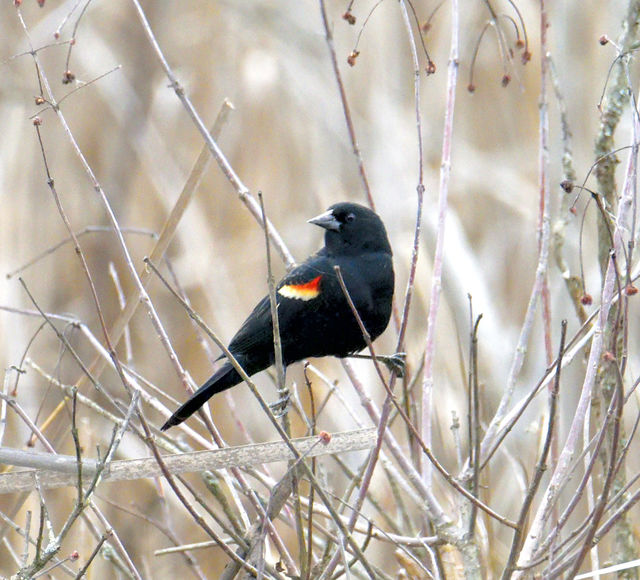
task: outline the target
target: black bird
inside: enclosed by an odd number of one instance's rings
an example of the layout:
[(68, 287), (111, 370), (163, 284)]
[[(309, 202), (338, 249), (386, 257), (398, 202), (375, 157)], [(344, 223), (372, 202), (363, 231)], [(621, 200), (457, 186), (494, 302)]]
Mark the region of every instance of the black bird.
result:
[[(344, 202), (333, 205), (324, 213), (308, 221), (325, 229), (325, 247), (287, 274), (276, 286), (276, 296), (284, 367), (305, 358), (326, 356), (347, 357), (365, 348), (366, 344), (360, 328), (339, 284), (334, 266), (339, 266), (346, 288), (372, 341), (387, 328), (391, 313), (394, 279), (392, 252), (384, 225), (378, 215), (366, 207), (353, 203)], [(258, 303), (231, 341), (228, 348), (248, 375), (253, 375), (275, 363), (272, 321), (269, 296)], [(214, 395), (241, 382), (241, 377), (228, 361), (185, 402), (161, 427), (162, 432), (183, 422)]]

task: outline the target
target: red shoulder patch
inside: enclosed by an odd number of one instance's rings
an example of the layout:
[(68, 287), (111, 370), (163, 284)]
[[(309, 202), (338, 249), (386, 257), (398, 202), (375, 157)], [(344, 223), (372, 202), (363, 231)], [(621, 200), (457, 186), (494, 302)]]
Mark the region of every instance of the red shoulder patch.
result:
[(322, 276), (322, 274), (307, 282), (299, 284), (292, 284), (284, 285), (278, 289), (278, 293), (285, 297), (300, 300), (307, 301), (317, 297), (320, 293), (320, 283)]

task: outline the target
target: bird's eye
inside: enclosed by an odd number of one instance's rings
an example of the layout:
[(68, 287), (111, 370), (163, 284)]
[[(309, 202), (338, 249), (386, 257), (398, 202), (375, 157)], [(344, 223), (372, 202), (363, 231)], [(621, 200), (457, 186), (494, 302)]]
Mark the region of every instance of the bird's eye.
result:
[(350, 223), (354, 221), (355, 219), (355, 215), (352, 213), (348, 213), (345, 218), (345, 222)]

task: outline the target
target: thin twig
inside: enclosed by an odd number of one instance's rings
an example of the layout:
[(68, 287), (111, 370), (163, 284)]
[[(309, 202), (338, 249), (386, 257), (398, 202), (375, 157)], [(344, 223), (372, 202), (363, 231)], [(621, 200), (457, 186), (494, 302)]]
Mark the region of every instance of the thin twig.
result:
[[(480, 434), (481, 430), (480, 419), (480, 407), (478, 377), (478, 327), (483, 315), (479, 315), (475, 321), (471, 333), (471, 353), (469, 365), (469, 376), (470, 404), (469, 415), (470, 419), (469, 424), (470, 436), (469, 440), (470, 458), (470, 464), (473, 470), (471, 482), (471, 493), (477, 498), (479, 494), (480, 456)], [(475, 530), (477, 514), (477, 506), (475, 503), (471, 505), (471, 512), (469, 518), (469, 535), (473, 537)]]
[(295, 265), (295, 261), (282, 239), (272, 224), (267, 220), (266, 225), (262, 222), (260, 206), (249, 190), (240, 179), (220, 148), (214, 136), (210, 133), (169, 65), (155, 36), (139, 0), (132, 0), (143, 30), (167, 77), (176, 95), (191, 118), (221, 170), (236, 192), (239, 198), (262, 227), (266, 227), (272, 243), (289, 269)]
[(546, 462), (554, 439), (554, 433), (557, 411), (557, 404), (560, 386), (561, 365), (565, 345), (567, 326), (567, 321), (563, 319), (562, 324), (559, 350), (554, 383), (549, 396), (549, 415), (543, 448), (528, 489), (521, 507), (516, 529), (513, 538), (510, 553), (502, 576), (502, 580), (507, 580), (511, 577), (525, 531), (526, 520), (529, 514), (533, 500), (541, 482), (543, 475), (547, 468)]
[[(437, 320), (439, 310), (441, 293), (446, 219), (448, 211), (448, 200), (452, 150), (456, 93), (459, 68), (459, 9), (457, 0), (453, 0), (451, 7), (451, 32), (450, 51), (447, 72), (447, 84), (440, 171), (439, 178), (437, 231), (433, 261), (431, 289), (425, 341), (420, 432), (421, 438), (427, 447), (431, 447), (432, 425), (432, 401), (434, 382), (434, 372)], [(430, 485), (432, 474), (430, 462), (422, 462), (420, 470), (426, 485)]]
[(356, 158), (356, 160), (365, 195), (370, 208), (375, 211), (375, 204), (368, 180), (361, 152), (358, 144), (351, 113), (347, 97), (339, 67), (330, 24), (328, 18), (325, 4), (325, 0), (320, 0), (319, 4), (324, 30), (333, 70), (337, 83), (341, 102), (353, 153)]

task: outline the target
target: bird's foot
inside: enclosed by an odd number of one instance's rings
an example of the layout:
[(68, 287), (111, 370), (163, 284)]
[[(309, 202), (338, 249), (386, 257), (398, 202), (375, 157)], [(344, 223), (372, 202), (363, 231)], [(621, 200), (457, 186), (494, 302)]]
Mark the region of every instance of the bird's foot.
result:
[[(391, 372), (395, 372), (398, 377), (402, 378), (404, 375), (406, 364), (406, 352), (398, 352), (391, 355), (376, 355), (376, 360), (384, 364)], [(372, 359), (371, 355), (365, 354), (351, 354), (349, 358)]]
[(282, 397), (273, 403), (272, 402), (269, 406), (271, 410), (277, 418), (282, 417), (289, 409), (291, 405), (291, 396), (288, 389), (284, 393)]
[(391, 355), (378, 355), (377, 359), (381, 362), (388, 368), (390, 372), (394, 372), (400, 379), (404, 376), (406, 365), (406, 352), (398, 352)]

